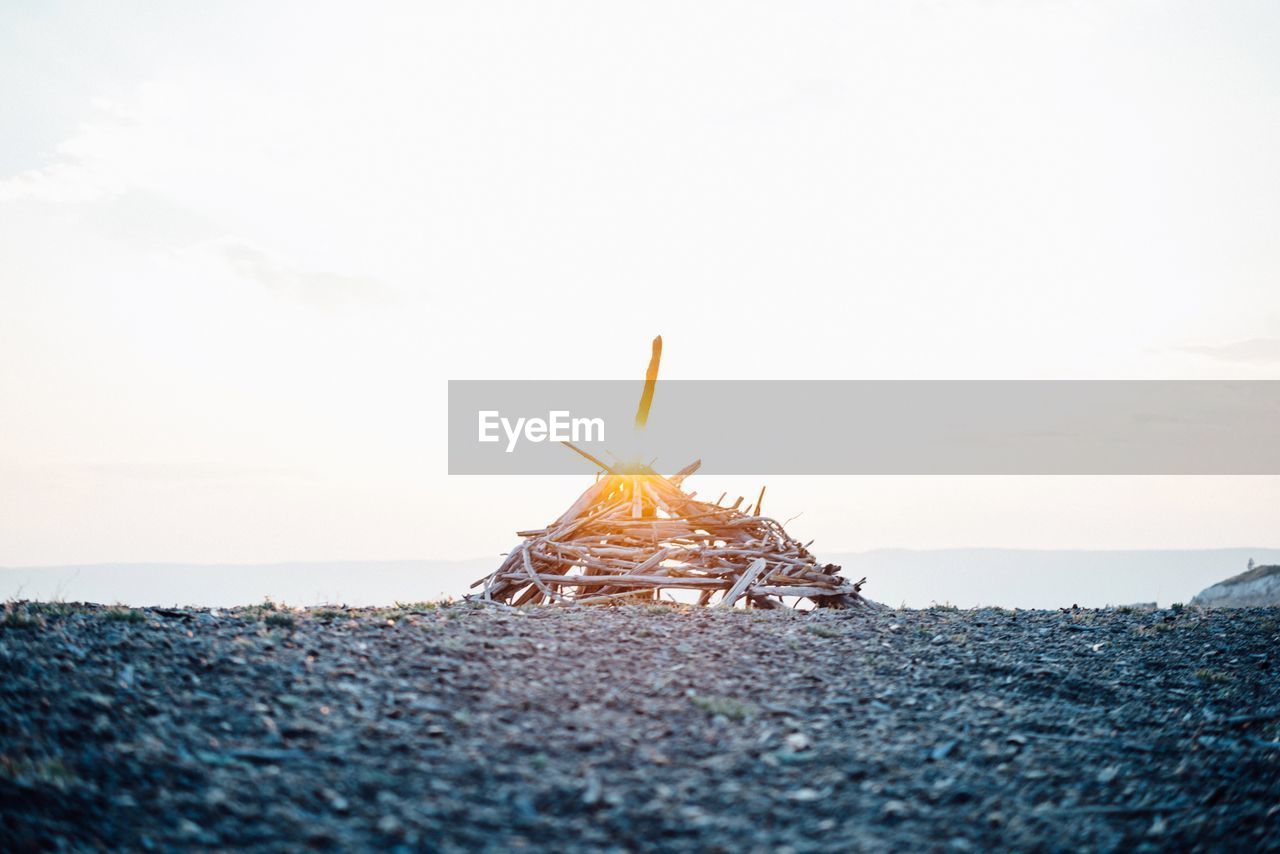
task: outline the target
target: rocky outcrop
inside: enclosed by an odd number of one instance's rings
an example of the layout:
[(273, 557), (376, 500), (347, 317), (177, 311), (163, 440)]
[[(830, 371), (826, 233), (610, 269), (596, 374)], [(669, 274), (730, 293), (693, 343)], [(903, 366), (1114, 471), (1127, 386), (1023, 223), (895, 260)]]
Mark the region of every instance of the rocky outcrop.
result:
[(1194, 597), (1191, 604), (1207, 607), (1253, 607), (1280, 606), (1280, 564), (1256, 567), (1205, 589)]

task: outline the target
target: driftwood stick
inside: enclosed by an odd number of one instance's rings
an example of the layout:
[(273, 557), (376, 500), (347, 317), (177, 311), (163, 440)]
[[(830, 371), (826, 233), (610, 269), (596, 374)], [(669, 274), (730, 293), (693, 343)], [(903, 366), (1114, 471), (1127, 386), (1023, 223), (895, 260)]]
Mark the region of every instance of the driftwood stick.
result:
[(670, 553), (669, 549), (664, 548), (655, 553), (649, 558), (638, 565), (629, 574), (641, 574), (659, 565), (662, 561), (666, 559)]
[(616, 475), (620, 473), (601, 461), (589, 453), (579, 448), (570, 442), (562, 440), (562, 444), (590, 461), (597, 466), (610, 474)]
[(527, 546), (521, 548), (521, 555), (524, 568), (528, 576), (537, 587), (542, 594), (552, 601), (559, 601), (563, 598), (549, 589), (540, 577), (535, 571), (529, 556), (529, 550)]
[(687, 466), (674, 474), (669, 480), (672, 485), (678, 487), (682, 484), (684, 479), (696, 472), (701, 465), (701, 459), (697, 459)]
[(827, 588), (804, 586), (767, 586), (762, 585), (754, 587), (752, 592), (757, 595), (792, 596), (805, 598), (830, 596), (853, 592), (851, 587), (831, 589)]
[[(664, 587), (694, 589), (726, 589), (729, 585), (726, 580), (718, 578), (682, 577), (651, 574), (642, 576), (598, 575), (546, 575), (540, 574), (533, 576), (536, 580), (564, 587), (598, 587), (614, 585), (624, 581), (628, 586), (649, 588)], [(822, 594), (831, 594), (831, 590), (822, 590)]]
[(718, 607), (731, 608), (736, 601), (768, 566), (768, 561), (762, 557), (756, 559), (738, 579), (734, 585), (725, 595)]
[(642, 394), (635, 418), (635, 427), (643, 429), (646, 425), (655, 390), (662, 350), (662, 339), (660, 335), (653, 339), (650, 362), (646, 371), (646, 376)]

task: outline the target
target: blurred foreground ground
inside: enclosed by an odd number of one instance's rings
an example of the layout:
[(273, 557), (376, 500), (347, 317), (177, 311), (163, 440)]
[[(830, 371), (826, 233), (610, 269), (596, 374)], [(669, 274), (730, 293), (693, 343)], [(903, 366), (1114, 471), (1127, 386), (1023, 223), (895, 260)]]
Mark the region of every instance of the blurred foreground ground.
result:
[(1224, 850), (1273, 846), (1280, 830), (1280, 610), (1027, 611), (937, 609), (870, 613), (679, 612), (662, 606), (510, 612), (461, 604), (376, 610), (145, 610), (17, 603), (0, 620), (0, 848), (331, 847), (762, 850), (1063, 848)]

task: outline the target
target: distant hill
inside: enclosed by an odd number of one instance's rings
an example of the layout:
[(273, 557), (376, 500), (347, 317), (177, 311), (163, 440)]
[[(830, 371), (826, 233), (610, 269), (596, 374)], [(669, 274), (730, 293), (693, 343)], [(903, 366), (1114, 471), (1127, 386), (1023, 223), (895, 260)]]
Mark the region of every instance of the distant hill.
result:
[[(1190, 601), (1197, 592), (1245, 568), (1251, 557), (1257, 563), (1280, 564), (1280, 549), (1234, 548), (1230, 549), (1100, 551), (983, 549), (909, 550), (893, 549), (843, 553), (819, 553), (820, 559), (842, 565), (848, 578), (869, 578), (863, 592), (874, 600), (893, 606), (925, 607), (934, 603), (968, 607), (990, 605), (1025, 608), (1094, 607), (1156, 601), (1163, 605)], [(456, 561), (430, 560), (314, 562), (259, 564), (105, 564), (41, 567), (0, 568), (0, 598), (55, 599), (138, 605), (181, 605), (222, 607), (260, 602), (266, 597), (297, 606), (320, 604), (379, 605), (467, 594), (470, 583), (495, 568), (502, 558), (495, 557)]]
[(1197, 591), (1245, 568), (1250, 558), (1261, 563), (1280, 563), (1280, 548), (1235, 548), (1196, 550), (1037, 550), (976, 548), (936, 550), (886, 550), (822, 555), (822, 559), (842, 565), (848, 578), (869, 578), (862, 592), (876, 601), (895, 606), (904, 602), (913, 607), (948, 603), (963, 607), (995, 605), (1029, 608), (1050, 608), (1070, 606), (1096, 607), (1154, 601), (1166, 606), (1175, 602), (1189, 603)]
[(1211, 607), (1268, 607), (1280, 605), (1280, 565), (1261, 565), (1213, 585), (1200, 592), (1191, 602), (1195, 604)]
[(0, 597), (146, 605), (180, 605), (219, 607), (258, 603), (267, 598), (292, 605), (345, 604), (354, 606), (391, 604), (397, 601), (421, 601), (465, 594), (471, 582), (498, 566), (501, 556), (458, 561), (424, 560), (382, 561), (298, 562), (263, 564), (196, 564), (178, 563), (77, 565), (42, 567), (0, 568)]

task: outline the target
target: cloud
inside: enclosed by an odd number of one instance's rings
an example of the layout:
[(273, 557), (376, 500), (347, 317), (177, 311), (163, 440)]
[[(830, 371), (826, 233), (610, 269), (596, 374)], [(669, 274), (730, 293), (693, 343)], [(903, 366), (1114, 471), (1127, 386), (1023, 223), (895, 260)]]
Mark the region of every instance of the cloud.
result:
[[(130, 143), (135, 141), (139, 128), (137, 117), (119, 102), (97, 98), (92, 100), (92, 111), (71, 135), (43, 154), (44, 164), (0, 176), (0, 202), (33, 201), (57, 204), (81, 204), (97, 201), (134, 188), (135, 171), (127, 167), (130, 158), (138, 155)], [(146, 163), (146, 153), (137, 159)]]
[(318, 271), (304, 271), (287, 266), (258, 248), (240, 241), (229, 241), (216, 244), (216, 252), (240, 276), (269, 288), (308, 302), (327, 305), (355, 301), (384, 301), (392, 297), (392, 291), (376, 279)]
[[(71, 135), (48, 153), (45, 165), (0, 177), (0, 205), (26, 205), (21, 210), (45, 211), (136, 254), (161, 252), (196, 263), (209, 260), (241, 277), (296, 300), (324, 306), (389, 301), (397, 294), (380, 280), (331, 270), (347, 262), (349, 233), (332, 210), (321, 219), (309, 218), (315, 204), (297, 206), (304, 187), (317, 185), (317, 171), (303, 167), (301, 176), (290, 170), (294, 161), (262, 148), (261, 137), (309, 138), (316, 116), (266, 116), (277, 103), (265, 95), (253, 101), (258, 112), (236, 119), (225, 100), (202, 97), (218, 90), (217, 85), (188, 81), (183, 84), (144, 83), (125, 101), (95, 100), (93, 112)], [(309, 246), (305, 258), (287, 259), (260, 247), (298, 244), (301, 240)]]
[(161, 481), (211, 481), (281, 479), (308, 479), (311, 475), (299, 469), (281, 466), (261, 466), (171, 462), (125, 462), (121, 463), (87, 463), (74, 467), (85, 472), (106, 477)]
[(1184, 346), (1176, 349), (1224, 362), (1265, 365), (1280, 364), (1280, 338), (1254, 338), (1240, 341), (1209, 345)]
[(256, 465), (232, 463), (135, 460), (124, 462), (0, 463), (0, 473), (13, 478), (25, 476), (43, 479), (52, 477), (89, 475), (109, 479), (152, 481), (158, 482), (271, 481), (315, 480), (315, 473), (310, 469), (279, 465)]

